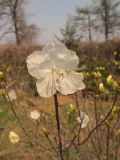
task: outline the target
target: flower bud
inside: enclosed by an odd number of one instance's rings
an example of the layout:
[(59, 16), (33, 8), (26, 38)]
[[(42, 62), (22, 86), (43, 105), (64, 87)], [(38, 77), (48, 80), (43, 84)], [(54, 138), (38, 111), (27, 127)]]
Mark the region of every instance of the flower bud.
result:
[(15, 144), (19, 142), (20, 138), (18, 134), (17, 134), (13, 131), (12, 130), (9, 134), (9, 138), (11, 143)]
[(99, 86), (99, 90), (100, 92), (104, 92), (105, 90), (104, 84), (102, 83), (100, 83)]

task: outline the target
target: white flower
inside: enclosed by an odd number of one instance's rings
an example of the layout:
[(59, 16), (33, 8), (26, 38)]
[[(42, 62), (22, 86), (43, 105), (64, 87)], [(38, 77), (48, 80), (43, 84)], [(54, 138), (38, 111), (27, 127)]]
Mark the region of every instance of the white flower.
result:
[(8, 101), (10, 99), (12, 101), (17, 99), (17, 96), (15, 90), (10, 90), (8, 93), (9, 99), (7, 96)]
[(77, 117), (76, 119), (79, 124), (81, 124), (81, 128), (85, 128), (89, 122), (89, 118), (84, 112), (80, 112), (80, 117)]
[(32, 112), (31, 110), (30, 117), (35, 120), (39, 119), (40, 115), (40, 112), (36, 110), (33, 110)]
[(80, 73), (74, 72), (75, 68), (76, 69), (79, 62), (79, 59), (74, 51), (68, 49), (62, 44), (58, 42), (52, 42), (50, 43), (49, 43), (44, 47), (42, 51), (36, 51), (31, 54), (27, 59), (27, 64), (28, 70), (31, 75), (37, 79), (37, 83), (36, 84), (38, 93), (43, 97), (47, 97), (51, 96), (55, 94), (57, 90), (62, 94), (67, 95), (67, 94), (71, 94), (77, 91), (78, 89), (81, 90), (85, 88), (85, 85), (82, 80), (83, 80), (83, 75)]
[(116, 53), (118, 52), (114, 52), (114, 55), (118, 54)]
[(13, 131), (12, 130), (9, 134), (9, 138), (11, 143), (15, 144), (19, 142), (20, 138), (18, 134), (17, 134)]

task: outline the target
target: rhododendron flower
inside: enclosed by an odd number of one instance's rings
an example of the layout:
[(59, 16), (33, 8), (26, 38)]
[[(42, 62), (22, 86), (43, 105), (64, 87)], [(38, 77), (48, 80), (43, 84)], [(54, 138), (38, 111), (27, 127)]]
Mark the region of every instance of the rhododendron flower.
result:
[(29, 55), (27, 59), (27, 64), (28, 70), (31, 75), (37, 79), (37, 83), (36, 84), (38, 93), (43, 97), (48, 97), (54, 95), (58, 90), (61, 94), (68, 95), (66, 94), (71, 94), (75, 92), (79, 89), (80, 90), (85, 88), (85, 84), (83, 82), (83, 75), (80, 73), (74, 72), (75, 68), (76, 69), (79, 62), (79, 59), (74, 51), (68, 49), (62, 44), (58, 42), (52, 42), (50, 43), (49, 43), (44, 47), (42, 51), (36, 51), (32, 53), (34, 54)]
[(89, 122), (89, 118), (85, 113), (81, 111), (80, 113), (80, 117), (77, 117), (76, 119), (79, 124), (81, 124), (81, 128), (85, 128), (88, 124)]
[(9, 134), (9, 138), (11, 143), (15, 144), (19, 142), (20, 138), (18, 134), (17, 134), (13, 131), (12, 130)]
[(34, 111), (31, 111), (30, 116), (32, 119), (36, 120), (40, 118), (40, 112), (36, 110), (32, 110)]

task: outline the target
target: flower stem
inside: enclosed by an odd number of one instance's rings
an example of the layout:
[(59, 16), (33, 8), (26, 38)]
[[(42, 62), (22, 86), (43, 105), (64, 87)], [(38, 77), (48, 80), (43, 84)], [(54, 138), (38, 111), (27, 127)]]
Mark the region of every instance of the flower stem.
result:
[(56, 115), (57, 129), (58, 134), (59, 148), (60, 156), (61, 160), (64, 160), (63, 156), (62, 143), (60, 129), (60, 121), (59, 114), (58, 103), (57, 94), (54, 95), (55, 109)]
[(12, 112), (14, 115), (16, 119), (19, 124), (19, 125), (23, 132), (26, 136), (28, 139), (29, 141), (29, 136), (22, 124), (22, 123), (17, 115), (12, 103), (12, 102), (8, 94), (6, 94), (7, 98), (8, 98), (9, 102), (7, 101), (5, 95), (4, 98), (8, 103), (10, 107)]

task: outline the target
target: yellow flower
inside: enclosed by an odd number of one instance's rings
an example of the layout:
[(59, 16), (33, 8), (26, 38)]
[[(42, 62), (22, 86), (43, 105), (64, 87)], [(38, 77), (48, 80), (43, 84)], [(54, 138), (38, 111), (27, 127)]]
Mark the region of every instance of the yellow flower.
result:
[(99, 95), (97, 94), (93, 96), (95, 96), (95, 98), (99, 98)]
[(1, 70), (0, 73), (0, 78), (4, 78), (4, 74)]
[(12, 69), (12, 67), (11, 66), (7, 66), (6, 68), (6, 72), (10, 72)]
[(99, 66), (101, 67), (96, 67), (96, 70), (105, 70), (105, 67)]
[(111, 85), (111, 84), (113, 80), (113, 79), (112, 75), (109, 75), (106, 80), (107, 84)]
[(42, 129), (42, 135), (47, 136), (51, 133), (44, 127)]
[(100, 67), (100, 70), (105, 70), (105, 67)]
[(70, 115), (70, 111), (67, 111), (67, 115)]
[(120, 129), (116, 130), (113, 132), (117, 135), (120, 134)]
[(5, 86), (6, 85), (4, 81), (1, 81), (0, 84), (0, 86)]
[(100, 83), (99, 86), (99, 90), (100, 92), (104, 92), (105, 90), (104, 84), (102, 83)]
[(0, 89), (0, 95), (6, 95), (6, 90), (4, 89)]
[(20, 138), (18, 134), (17, 134), (13, 131), (12, 130), (9, 134), (9, 138), (11, 143), (15, 144), (19, 142)]
[(93, 72), (94, 77), (97, 78), (101, 78), (102, 76), (102, 75), (98, 70), (97, 72)]
[(113, 62), (115, 65), (119, 65), (119, 62), (115, 60), (113, 60)]
[(120, 110), (120, 106), (114, 106), (112, 110), (112, 114), (111, 112), (112, 116), (113, 116), (118, 114)]
[(113, 88), (115, 89), (119, 89), (119, 85), (118, 84), (114, 79), (113, 84)]
[(70, 109), (73, 110), (76, 108), (72, 105), (74, 104), (70, 104)]
[(70, 113), (75, 111), (75, 106), (72, 104), (70, 104), (68, 109), (69, 115)]
[(109, 75), (106, 80), (107, 84), (111, 86), (113, 89), (119, 89), (119, 86), (117, 82), (113, 79), (112, 75)]
[(88, 72), (83, 72), (84, 77), (89, 77), (90, 75), (90, 73)]
[(102, 115), (100, 115), (100, 119), (103, 120), (104, 118), (104, 116)]

